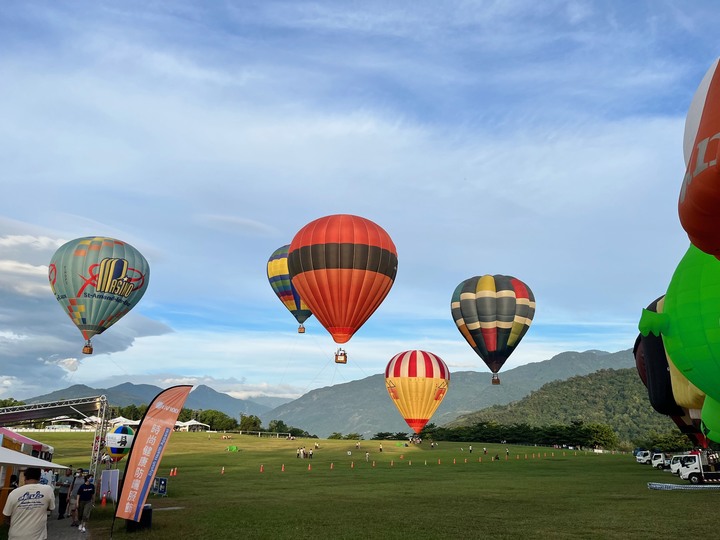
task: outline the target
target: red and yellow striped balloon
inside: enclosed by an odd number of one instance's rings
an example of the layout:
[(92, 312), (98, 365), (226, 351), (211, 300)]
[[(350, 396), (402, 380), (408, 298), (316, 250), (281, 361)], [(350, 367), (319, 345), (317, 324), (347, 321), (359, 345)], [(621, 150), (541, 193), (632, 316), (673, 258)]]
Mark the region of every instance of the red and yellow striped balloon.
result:
[(395, 355), (388, 364), (385, 371), (386, 385), (390, 397), (407, 423), (416, 433), (420, 432), (432, 416), (446, 395), (450, 379), (450, 372), (444, 361), (438, 356), (432, 353), (420, 350), (410, 350)]
[(392, 287), (397, 270), (397, 252), (394, 244), (386, 231), (374, 222), (354, 215), (338, 214), (317, 219), (303, 227), (295, 236), (290, 245), (288, 257), (288, 267), (293, 285), (312, 313), (331, 335), (336, 343), (346, 343), (378, 308)]

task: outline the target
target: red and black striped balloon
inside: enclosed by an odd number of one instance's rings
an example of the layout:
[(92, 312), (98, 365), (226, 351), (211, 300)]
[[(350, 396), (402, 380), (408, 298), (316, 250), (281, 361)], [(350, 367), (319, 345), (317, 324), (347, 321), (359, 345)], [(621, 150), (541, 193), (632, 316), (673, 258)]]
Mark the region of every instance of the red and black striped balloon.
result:
[(387, 295), (395, 279), (398, 261), (396, 248), (387, 232), (373, 221), (357, 216), (342, 213), (317, 219), (304, 226), (295, 236), (290, 245), (288, 257), (288, 267), (292, 283), (313, 314), (332, 336), (336, 343), (346, 343), (377, 309)]

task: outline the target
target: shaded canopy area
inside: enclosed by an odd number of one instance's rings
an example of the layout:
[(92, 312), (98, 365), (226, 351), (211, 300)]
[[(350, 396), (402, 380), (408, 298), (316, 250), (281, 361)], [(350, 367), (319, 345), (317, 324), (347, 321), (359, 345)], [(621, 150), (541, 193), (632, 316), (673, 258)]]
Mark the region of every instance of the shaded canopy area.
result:
[(92, 397), (82, 398), (0, 408), (0, 426), (16, 425), (33, 421), (52, 420), (59, 416), (66, 416), (79, 419), (94, 415), (100, 417), (100, 413), (106, 402), (105, 396), (96, 396)]

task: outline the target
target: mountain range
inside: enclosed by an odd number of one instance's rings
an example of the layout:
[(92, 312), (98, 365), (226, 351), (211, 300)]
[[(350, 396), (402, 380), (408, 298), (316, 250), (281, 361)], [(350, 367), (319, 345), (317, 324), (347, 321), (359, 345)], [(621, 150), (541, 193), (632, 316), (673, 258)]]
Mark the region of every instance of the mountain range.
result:
[[(149, 404), (163, 388), (152, 385), (124, 383), (113, 387), (104, 389), (93, 388), (85, 385), (74, 385), (62, 390), (24, 400), (26, 404), (42, 403), (100, 395), (105, 395), (110, 405), (124, 407), (132, 404), (136, 405)], [(185, 404), (185, 408), (196, 410), (217, 410), (225, 413), (234, 418), (239, 418), (239, 414), (248, 415), (260, 415), (287, 401), (280, 398), (263, 398), (267, 400), (265, 404), (254, 401), (239, 399), (217, 391), (205, 385), (198, 385), (189, 395)]]
[[(377, 374), (359, 380), (313, 390), (297, 399), (283, 403), (280, 398), (258, 398), (254, 400), (242, 400), (200, 385), (191, 392), (185, 404), (185, 408), (221, 411), (237, 419), (241, 415), (258, 415), (266, 427), (271, 420), (281, 420), (289, 426), (296, 427), (323, 438), (335, 433), (357, 433), (368, 439), (378, 432), (409, 432), (410, 430), (391, 401), (385, 387), (384, 374)], [(615, 353), (593, 350), (582, 352), (563, 352), (546, 361), (527, 364), (501, 373), (501, 385), (492, 385), (489, 373), (466, 371), (452, 373), (448, 393), (431, 420), (435, 425), (444, 425), (458, 418), (495, 405), (504, 405), (521, 399), (551, 381), (559, 381), (608, 369), (621, 369), (635, 366), (633, 352), (629, 349)], [(96, 389), (83, 385), (75, 385), (63, 390), (25, 400), (29, 404), (100, 395), (105, 395), (111, 405), (120, 406), (148, 404), (163, 389), (155, 386), (125, 383), (106, 389)]]

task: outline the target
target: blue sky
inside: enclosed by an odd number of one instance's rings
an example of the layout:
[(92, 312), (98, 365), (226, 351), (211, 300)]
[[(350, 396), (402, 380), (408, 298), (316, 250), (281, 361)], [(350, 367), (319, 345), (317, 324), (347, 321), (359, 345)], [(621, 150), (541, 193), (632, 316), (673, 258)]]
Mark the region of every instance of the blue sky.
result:
[[(537, 312), (532, 327), (504, 368), (540, 361), (567, 350), (623, 350), (633, 346), (641, 308), (662, 294), (689, 243), (677, 217), (677, 198), (684, 170), (682, 140), (686, 111), (702, 76), (718, 55), (716, 6), (711, 2), (652, 2), (428, 2), (5, 2), (0, 13), (0, 174), (0, 397), (30, 397), (78, 383), (102, 388), (127, 381), (165, 386), (178, 382), (201, 383), (242, 398), (263, 394), (295, 398), (308, 390), (380, 373), (394, 354), (417, 347), (440, 355), (452, 370), (489, 371), (461, 337), (450, 316), (450, 297), (457, 283), (476, 274), (511, 274), (528, 283), (537, 298)], [(381, 307), (346, 346), (351, 359), (345, 367), (333, 364), (334, 342), (313, 318), (303, 337), (265, 280), (266, 259), (309, 221), (333, 213), (353, 213), (375, 221), (388, 231), (398, 248), (399, 267), (395, 285)], [(96, 354), (83, 358), (81, 336), (54, 300), (47, 282), (47, 265), (55, 249), (69, 239), (92, 235), (110, 235), (135, 245), (151, 263), (149, 290), (132, 313), (94, 340)]]

